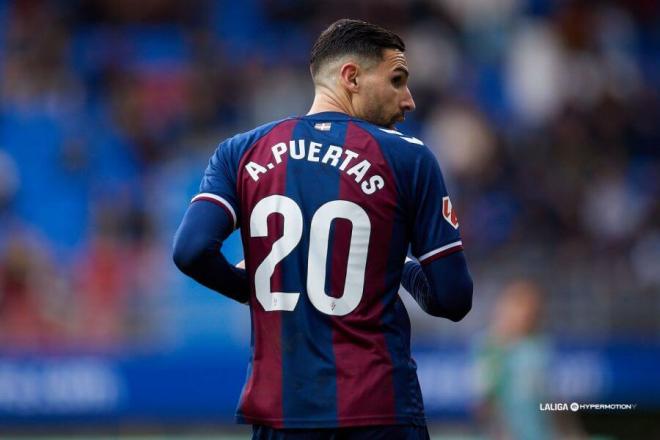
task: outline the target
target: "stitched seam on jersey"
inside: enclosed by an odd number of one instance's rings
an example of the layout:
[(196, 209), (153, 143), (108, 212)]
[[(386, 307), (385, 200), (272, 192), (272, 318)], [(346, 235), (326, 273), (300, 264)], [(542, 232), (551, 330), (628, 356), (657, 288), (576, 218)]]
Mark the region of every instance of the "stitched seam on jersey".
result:
[(425, 260), (439, 253), (450, 249), (454, 247), (461, 246), (462, 246), (462, 242), (463, 241), (459, 240), (451, 243), (438, 248), (426, 253), (418, 258), (419, 262), (421, 263)]

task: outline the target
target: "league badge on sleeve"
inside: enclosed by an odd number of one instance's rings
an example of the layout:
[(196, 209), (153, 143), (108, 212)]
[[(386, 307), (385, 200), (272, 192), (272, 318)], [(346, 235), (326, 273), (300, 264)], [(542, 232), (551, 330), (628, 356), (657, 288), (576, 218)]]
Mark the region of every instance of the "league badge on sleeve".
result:
[(442, 202), (443, 200), (443, 206), (442, 211), (444, 219), (455, 229), (458, 229), (459, 225), (458, 219), (455, 210), (454, 210), (449, 196), (444, 196)]

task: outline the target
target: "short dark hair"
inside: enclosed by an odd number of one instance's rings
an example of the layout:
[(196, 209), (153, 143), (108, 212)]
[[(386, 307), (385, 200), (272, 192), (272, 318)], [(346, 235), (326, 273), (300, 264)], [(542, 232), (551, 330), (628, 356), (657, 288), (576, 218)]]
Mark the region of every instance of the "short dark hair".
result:
[(358, 20), (348, 19), (339, 19), (323, 31), (313, 46), (311, 51), (310, 64), (312, 76), (316, 76), (321, 66), (327, 61), (340, 56), (351, 54), (374, 60), (382, 60), (382, 53), (384, 49), (397, 49), (404, 53), (405, 45), (402, 39), (396, 34), (377, 25)]

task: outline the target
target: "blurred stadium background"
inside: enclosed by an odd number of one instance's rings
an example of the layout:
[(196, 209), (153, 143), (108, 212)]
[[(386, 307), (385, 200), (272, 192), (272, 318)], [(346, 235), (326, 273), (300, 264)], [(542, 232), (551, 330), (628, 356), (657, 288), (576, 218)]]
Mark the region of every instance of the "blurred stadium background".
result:
[[(308, 51), (319, 32), (338, 17), (362, 18), (389, 27), (405, 37), (417, 109), (400, 128), (422, 139), (436, 152), (457, 208), (476, 286), (474, 310), (460, 325), (427, 317), (409, 300), (416, 357), (433, 434), (442, 438), (497, 438), (497, 425), (517, 411), (529, 425), (542, 416), (557, 438), (660, 438), (660, 4), (654, 0), (606, 1), (532, 0), (349, 0), (316, 2), (300, 0), (184, 1), (168, 0), (0, 1), (0, 435), (171, 435), (180, 438), (229, 435), (245, 437), (248, 430), (233, 427), (231, 417), (244, 379), (249, 347), (248, 309), (199, 287), (176, 271), (169, 256), (172, 236), (215, 146), (227, 136), (268, 121), (308, 111), (313, 91), (307, 69)], [(513, 359), (507, 344), (493, 348), (499, 302), (512, 285), (538, 291), (538, 328), (526, 329), (537, 357)], [(542, 412), (539, 402), (635, 403), (633, 411)], [(535, 392), (507, 392), (525, 374), (543, 383)], [(223, 249), (235, 262), (241, 258), (241, 244), (235, 235)]]

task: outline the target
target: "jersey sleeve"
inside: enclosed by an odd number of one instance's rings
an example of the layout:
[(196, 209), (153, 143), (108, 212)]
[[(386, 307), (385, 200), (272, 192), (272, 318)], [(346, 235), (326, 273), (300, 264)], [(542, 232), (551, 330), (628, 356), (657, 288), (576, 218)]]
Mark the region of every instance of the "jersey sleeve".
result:
[(210, 159), (201, 182), (198, 194), (194, 196), (191, 202), (203, 200), (213, 203), (225, 209), (232, 220), (234, 229), (238, 228), (240, 215), (239, 208), (238, 197), (236, 188), (237, 164), (235, 160), (235, 149), (231, 138), (220, 144)]
[(436, 158), (426, 146), (420, 146), (420, 153), (416, 158), (412, 189), (412, 206), (411, 245), (413, 254), (421, 264), (426, 264), (437, 259), (463, 249), (459, 229), (458, 219), (447, 191), (439, 165)]

